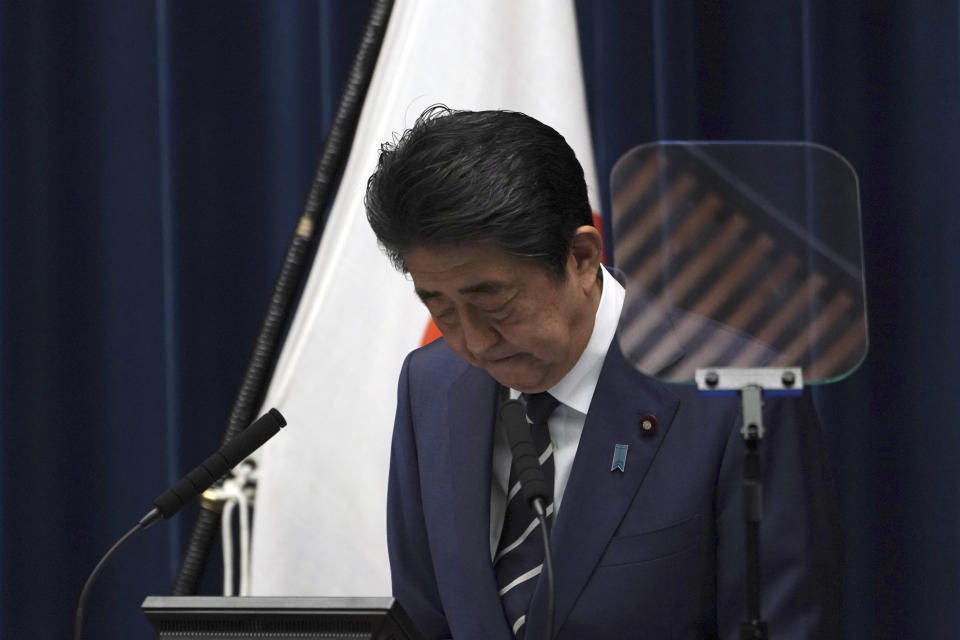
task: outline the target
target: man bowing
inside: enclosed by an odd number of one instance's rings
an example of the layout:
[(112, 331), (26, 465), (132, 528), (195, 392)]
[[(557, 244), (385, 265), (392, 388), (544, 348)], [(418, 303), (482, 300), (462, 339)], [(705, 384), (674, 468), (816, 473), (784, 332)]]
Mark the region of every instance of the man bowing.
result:
[[(744, 538), (741, 506), (742, 446), (737, 402), (700, 398), (692, 387), (664, 385), (634, 369), (623, 357), (615, 335), (626, 292), (613, 273), (601, 265), (603, 241), (593, 224), (582, 168), (560, 133), (524, 114), (498, 111), (470, 112), (432, 107), (397, 142), (384, 144), (366, 195), (367, 217), (380, 243), (397, 268), (407, 273), (444, 337), (408, 355), (400, 379), (388, 489), (388, 542), (394, 594), (426, 638), (484, 639), (541, 638), (546, 625), (547, 597), (538, 522), (517, 493), (508, 444), (497, 421), (497, 405), (514, 396), (522, 400), (551, 494), (547, 509), (555, 571), (554, 637), (579, 640), (637, 638), (737, 638), (744, 615)], [(768, 400), (764, 410), (771, 429), (765, 441), (765, 513), (762, 525), (763, 615), (773, 639), (839, 638), (840, 578), (836, 505), (811, 403), (803, 398)]]

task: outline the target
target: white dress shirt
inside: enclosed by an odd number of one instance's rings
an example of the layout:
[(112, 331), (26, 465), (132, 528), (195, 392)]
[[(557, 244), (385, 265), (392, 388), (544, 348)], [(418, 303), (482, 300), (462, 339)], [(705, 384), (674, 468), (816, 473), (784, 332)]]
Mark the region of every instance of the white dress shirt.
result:
[[(574, 367), (555, 385), (547, 390), (560, 404), (547, 421), (553, 447), (554, 467), (554, 519), (558, 517), (563, 494), (569, 477), (587, 414), (609, 346), (615, 335), (625, 295), (624, 288), (605, 268), (601, 268), (603, 280), (601, 297), (590, 339)], [(506, 510), (507, 487), (512, 460), (505, 434), (499, 428), (494, 437), (490, 518), (490, 539), (491, 559), (496, 554)], [(518, 398), (519, 392), (511, 389), (511, 397)]]

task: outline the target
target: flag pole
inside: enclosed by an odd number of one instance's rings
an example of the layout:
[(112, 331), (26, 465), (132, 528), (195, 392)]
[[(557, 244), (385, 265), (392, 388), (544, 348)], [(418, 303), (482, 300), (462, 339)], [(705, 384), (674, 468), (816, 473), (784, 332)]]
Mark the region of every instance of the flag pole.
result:
[[(295, 232), (288, 249), (230, 413), (223, 441), (228, 442), (252, 421), (264, 398), (281, 345), (281, 338), (295, 305), (295, 300), (318, 237), (318, 222), (331, 196), (331, 186), (347, 160), (365, 97), (380, 50), (394, 0), (375, 0), (347, 78)], [(219, 505), (204, 501), (194, 526), (173, 587), (173, 595), (192, 595), (196, 593), (212, 545), (220, 526)]]

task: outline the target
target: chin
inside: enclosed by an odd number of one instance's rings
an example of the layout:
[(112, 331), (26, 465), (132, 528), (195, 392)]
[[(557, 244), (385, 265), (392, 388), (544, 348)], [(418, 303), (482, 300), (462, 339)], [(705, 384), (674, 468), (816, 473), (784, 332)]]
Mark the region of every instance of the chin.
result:
[(484, 369), (496, 380), (501, 384), (524, 393), (536, 393), (547, 390), (550, 385), (545, 384), (546, 375), (544, 371), (538, 368), (533, 368), (528, 364), (524, 365), (518, 364), (510, 364), (503, 366), (493, 365)]
[(529, 386), (521, 384), (511, 384), (501, 383), (521, 393), (530, 395), (540, 393), (546, 391), (550, 388), (539, 385), (533, 386)]

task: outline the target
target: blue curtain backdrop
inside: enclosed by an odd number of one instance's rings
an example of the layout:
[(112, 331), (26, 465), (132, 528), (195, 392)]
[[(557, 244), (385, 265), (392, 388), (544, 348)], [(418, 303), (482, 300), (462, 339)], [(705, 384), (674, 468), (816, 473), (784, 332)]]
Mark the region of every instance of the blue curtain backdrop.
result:
[[(218, 445), (237, 384), (296, 219), (369, 6), (368, 2), (104, 1), (92, 3), (0, 2), (0, 615), (0, 638), (66, 637), (80, 586), (99, 556), (147, 510), (154, 496)], [(621, 152), (654, 139), (786, 139), (814, 141), (836, 148), (856, 166), (861, 179), (871, 353), (854, 377), (819, 392), (818, 401), (837, 472), (844, 516), (847, 638), (947, 637), (960, 626), (958, 461), (960, 412), (952, 372), (960, 362), (960, 271), (955, 256), (960, 243), (960, 8), (956, 2), (786, 0), (768, 3), (580, 2), (577, 8), (599, 174), (605, 177)], [(156, 526), (129, 545), (104, 572), (89, 607), (88, 638), (149, 637), (138, 608), (143, 595), (168, 593), (194, 516), (188, 510), (178, 523)], [(219, 567), (211, 565), (205, 592), (216, 593)]]

